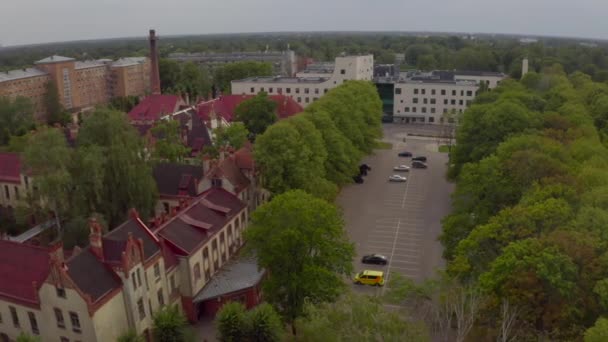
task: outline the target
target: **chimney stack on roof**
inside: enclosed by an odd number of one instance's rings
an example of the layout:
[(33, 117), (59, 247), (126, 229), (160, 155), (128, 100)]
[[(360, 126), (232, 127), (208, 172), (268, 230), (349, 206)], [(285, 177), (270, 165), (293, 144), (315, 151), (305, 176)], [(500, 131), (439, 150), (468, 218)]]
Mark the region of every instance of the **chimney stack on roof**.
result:
[(89, 239), (91, 252), (93, 252), (100, 260), (104, 259), (103, 251), (102, 232), (102, 228), (101, 226), (94, 216), (89, 220), (89, 224), (90, 232)]

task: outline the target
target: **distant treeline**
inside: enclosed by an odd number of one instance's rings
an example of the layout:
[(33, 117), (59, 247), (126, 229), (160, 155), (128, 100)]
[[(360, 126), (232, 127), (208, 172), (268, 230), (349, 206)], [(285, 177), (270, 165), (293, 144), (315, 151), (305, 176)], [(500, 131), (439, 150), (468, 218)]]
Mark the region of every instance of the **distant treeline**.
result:
[[(402, 68), (436, 69), (460, 69), (504, 72), (516, 77), (520, 74), (521, 58), (528, 56), (532, 70), (540, 71), (544, 67), (559, 63), (568, 74), (578, 70), (588, 73), (596, 81), (608, 81), (608, 43), (587, 44), (581, 45), (582, 40), (551, 38), (544, 38), (535, 43), (522, 43), (516, 38), (508, 36), (471, 36), (430, 35), (426, 36), (394, 33), (287, 33), (279, 34), (205, 35), (197, 36), (161, 37), (160, 46), (161, 57), (173, 52), (220, 52), (285, 50), (288, 46), (300, 56), (310, 57), (316, 60), (331, 60), (342, 52), (350, 54), (373, 53), (378, 63), (394, 63), (396, 53), (406, 54)], [(106, 40), (59, 43), (0, 49), (0, 70), (18, 68), (30, 65), (37, 60), (53, 54), (65, 55), (79, 59), (98, 58), (114, 58), (148, 54), (147, 39), (130, 38)]]

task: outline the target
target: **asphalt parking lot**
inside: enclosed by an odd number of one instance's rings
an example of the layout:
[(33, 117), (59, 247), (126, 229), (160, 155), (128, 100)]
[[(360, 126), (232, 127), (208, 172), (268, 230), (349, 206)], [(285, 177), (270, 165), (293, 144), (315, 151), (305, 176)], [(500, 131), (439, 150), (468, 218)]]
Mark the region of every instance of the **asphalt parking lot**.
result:
[[(336, 201), (342, 208), (348, 234), (356, 246), (357, 256), (354, 266), (355, 271), (368, 270), (383, 270), (388, 284), (392, 273), (399, 273), (418, 282), (435, 274), (436, 269), (445, 266), (442, 257), (442, 247), (437, 238), (441, 231), (440, 220), (450, 212), (450, 196), (454, 186), (445, 180), (447, 154), (437, 152), (437, 139), (408, 137), (404, 144), (403, 139), (407, 132), (416, 128), (395, 124), (384, 125), (385, 140), (393, 143), (393, 150), (378, 150), (363, 161), (372, 167), (363, 184), (355, 184), (345, 187)], [(411, 159), (396, 156), (400, 151), (411, 151), (415, 156), (422, 155), (427, 157), (428, 169), (412, 169), (408, 172), (394, 172), (393, 167), (403, 164), (411, 166)], [(388, 258), (389, 264), (385, 266), (364, 264), (360, 262), (361, 256), (372, 253), (382, 254)], [(383, 288), (352, 285), (358, 291), (371, 294), (383, 292)], [(408, 177), (407, 182), (401, 183), (388, 182), (388, 176), (398, 174)]]

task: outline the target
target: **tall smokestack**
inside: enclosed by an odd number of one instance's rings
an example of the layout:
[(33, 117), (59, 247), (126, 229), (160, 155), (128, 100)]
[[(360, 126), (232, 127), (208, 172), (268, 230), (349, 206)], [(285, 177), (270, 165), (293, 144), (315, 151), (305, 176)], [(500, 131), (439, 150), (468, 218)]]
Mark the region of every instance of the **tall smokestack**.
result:
[(528, 59), (526, 56), (522, 61), (522, 69), (521, 76), (522, 78), (528, 73), (529, 69), (529, 64)]
[(155, 30), (151, 29), (149, 32), (149, 40), (150, 54), (151, 66), (150, 70), (151, 76), (150, 74), (151, 90), (152, 94), (161, 94), (159, 70), (158, 54), (157, 47), (157, 42), (158, 38), (155, 34)]

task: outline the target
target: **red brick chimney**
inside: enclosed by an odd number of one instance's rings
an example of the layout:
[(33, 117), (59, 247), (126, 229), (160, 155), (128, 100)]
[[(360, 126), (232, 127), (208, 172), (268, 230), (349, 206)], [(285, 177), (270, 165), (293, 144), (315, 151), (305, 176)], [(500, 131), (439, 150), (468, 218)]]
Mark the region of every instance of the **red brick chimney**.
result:
[(103, 260), (104, 256), (103, 253), (102, 230), (101, 225), (97, 222), (96, 218), (92, 217), (89, 221), (90, 234), (89, 237), (91, 253), (92, 251), (99, 259)]
[(161, 94), (159, 70), (158, 54), (157, 47), (157, 42), (158, 38), (155, 34), (155, 30), (151, 29), (149, 32), (149, 39), (150, 57), (151, 65), (150, 70), (151, 94)]

